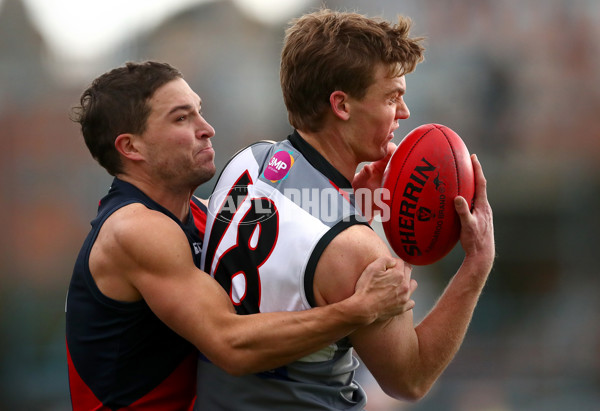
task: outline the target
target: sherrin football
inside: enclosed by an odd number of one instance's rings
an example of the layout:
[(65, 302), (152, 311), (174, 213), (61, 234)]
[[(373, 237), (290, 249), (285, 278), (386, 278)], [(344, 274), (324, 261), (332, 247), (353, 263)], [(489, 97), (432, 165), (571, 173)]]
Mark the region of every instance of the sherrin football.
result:
[(454, 198), (458, 195), (463, 196), (471, 205), (474, 197), (474, 174), (469, 152), (462, 139), (451, 128), (438, 124), (424, 124), (413, 130), (402, 140), (393, 154), (384, 173), (383, 180), (384, 192), (390, 193), (383, 196), (383, 202), (389, 207), (389, 216), (382, 215), (382, 225), (389, 244), (399, 257), (412, 265), (427, 265), (439, 261), (451, 251), (459, 240), (460, 232), (460, 219), (454, 208)]

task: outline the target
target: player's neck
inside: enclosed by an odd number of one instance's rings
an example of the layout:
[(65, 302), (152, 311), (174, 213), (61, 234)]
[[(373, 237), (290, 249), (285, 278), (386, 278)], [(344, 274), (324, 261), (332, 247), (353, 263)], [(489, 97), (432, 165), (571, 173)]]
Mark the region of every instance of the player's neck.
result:
[(338, 134), (325, 131), (315, 133), (300, 131), (298, 132), (304, 140), (308, 142), (315, 149), (337, 170), (349, 181), (352, 182), (358, 165), (349, 153), (348, 148), (344, 143), (343, 138), (338, 138)]
[(168, 210), (181, 221), (186, 221), (189, 211), (190, 199), (194, 191), (188, 188), (184, 189), (179, 189), (171, 184), (161, 183), (139, 176), (133, 176), (129, 174), (118, 174), (118, 178), (135, 186), (154, 201)]

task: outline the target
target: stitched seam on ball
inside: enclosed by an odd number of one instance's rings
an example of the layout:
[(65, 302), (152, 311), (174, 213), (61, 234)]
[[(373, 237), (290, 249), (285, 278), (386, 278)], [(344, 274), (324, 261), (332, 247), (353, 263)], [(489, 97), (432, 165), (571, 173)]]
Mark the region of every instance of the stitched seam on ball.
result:
[[(403, 170), (408, 158), (410, 157), (410, 155), (420, 141), (422, 139), (429, 133), (437, 128), (436, 125), (428, 130), (421, 136), (415, 141), (407, 153), (400, 169), (398, 176), (399, 177)], [(394, 192), (396, 191), (398, 184), (399, 178), (397, 178), (395, 182), (394, 188)]]
[(455, 174), (456, 180), (457, 194), (460, 194), (461, 190), (460, 184), (460, 180), (458, 174), (458, 164), (454, 148), (450, 142), (450, 140), (446, 134), (443, 129), (443, 127), (435, 127), (443, 134), (447, 141), (452, 153), (454, 160), (454, 164)]

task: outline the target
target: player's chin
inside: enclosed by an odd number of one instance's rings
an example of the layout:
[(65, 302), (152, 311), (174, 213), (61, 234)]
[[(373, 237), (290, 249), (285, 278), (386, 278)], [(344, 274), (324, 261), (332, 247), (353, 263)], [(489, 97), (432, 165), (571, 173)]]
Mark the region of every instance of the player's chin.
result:
[(387, 154), (387, 150), (377, 150), (365, 155), (362, 161), (365, 162), (375, 162), (383, 159)]
[(213, 150), (204, 150), (197, 154), (194, 159), (195, 168), (207, 173), (209, 172), (216, 173), (216, 166), (214, 161), (215, 159), (215, 154)]
[(206, 174), (210, 174), (212, 179), (212, 177), (216, 172), (216, 166), (214, 162), (215, 161), (206, 162), (203, 168)]
[(372, 161), (375, 161), (380, 160), (385, 157), (388, 153), (388, 144), (390, 140), (388, 140), (386, 139), (379, 148), (377, 153), (376, 156), (377, 158)]
[(203, 167), (199, 169), (195, 175), (195, 184), (200, 185), (205, 183), (211, 179), (216, 173), (216, 167), (213, 162), (211, 163), (206, 163)]

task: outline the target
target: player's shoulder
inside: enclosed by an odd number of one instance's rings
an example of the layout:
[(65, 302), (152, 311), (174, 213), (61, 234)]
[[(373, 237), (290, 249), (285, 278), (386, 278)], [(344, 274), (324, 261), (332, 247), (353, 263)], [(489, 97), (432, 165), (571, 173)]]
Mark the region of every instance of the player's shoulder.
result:
[(102, 229), (106, 235), (118, 244), (122, 246), (126, 246), (138, 243), (141, 239), (146, 243), (167, 241), (174, 236), (182, 232), (175, 221), (163, 213), (159, 211), (151, 209), (140, 203), (133, 203), (122, 207), (114, 212), (105, 222)]
[(113, 212), (111, 216), (106, 220), (109, 221), (118, 222), (122, 224), (128, 223), (133, 224), (138, 224), (147, 219), (155, 220), (170, 219), (165, 214), (157, 210), (152, 209), (141, 203), (137, 202), (133, 202), (122, 207)]
[(363, 224), (354, 224), (340, 232), (331, 242), (332, 246), (341, 250), (352, 251), (351, 255), (355, 255), (357, 257), (363, 257), (372, 254), (389, 254), (389, 250), (387, 246), (377, 234), (370, 226)]

